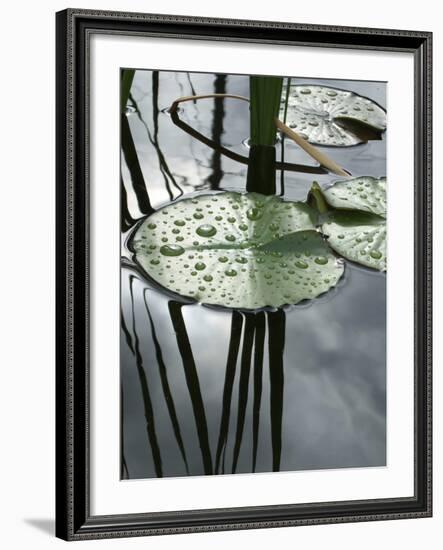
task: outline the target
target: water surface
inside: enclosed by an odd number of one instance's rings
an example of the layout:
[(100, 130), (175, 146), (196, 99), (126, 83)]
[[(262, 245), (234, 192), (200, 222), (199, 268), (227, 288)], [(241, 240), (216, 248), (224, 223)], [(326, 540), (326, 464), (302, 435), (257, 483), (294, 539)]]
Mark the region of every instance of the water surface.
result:
[[(249, 123), (247, 102), (231, 99), (209, 99), (183, 104), (179, 111), (180, 121), (212, 142), (212, 148), (177, 125), (166, 110), (177, 97), (214, 92), (249, 96), (248, 76), (136, 71), (127, 112), (122, 118), (122, 224), (121, 329), (122, 479), (175, 476), (377, 466), (386, 464), (386, 275), (346, 262), (345, 275), (335, 289), (316, 299), (279, 310), (250, 312), (226, 310), (193, 304), (155, 286), (136, 266), (126, 244), (140, 220), (165, 204), (196, 193), (223, 190), (246, 191)], [(304, 200), (314, 178), (323, 186), (338, 179), (330, 173), (312, 174), (316, 163), (292, 142), (277, 143), (277, 161), (307, 166), (306, 171), (276, 170), (277, 194), (289, 200)], [(321, 148), (354, 175), (384, 176), (387, 172), (385, 139), (347, 148)], [(385, 106), (385, 84), (300, 78), (291, 83), (322, 84), (355, 91)], [(221, 153), (220, 146), (232, 152), (231, 158)]]

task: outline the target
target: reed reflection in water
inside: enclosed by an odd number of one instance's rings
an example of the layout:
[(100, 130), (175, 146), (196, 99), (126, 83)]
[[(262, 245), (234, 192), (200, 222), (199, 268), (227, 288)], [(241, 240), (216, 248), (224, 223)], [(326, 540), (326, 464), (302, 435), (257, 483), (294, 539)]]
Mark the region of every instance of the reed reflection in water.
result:
[[(283, 361), (285, 330), (285, 315), (284, 311), (251, 313), (234, 311), (223, 317), (231, 316), (228, 350), (224, 372), (224, 380), (220, 387), (220, 420), (216, 439), (212, 429), (210, 438), (206, 411), (199, 379), (199, 371), (197, 367), (184, 316), (184, 309), (200, 308), (196, 305), (186, 305), (173, 300), (167, 300), (167, 308), (175, 339), (176, 353), (180, 358), (179, 364), (167, 369), (156, 327), (161, 325), (151, 311), (149, 304), (149, 294), (155, 291), (143, 286), (143, 281), (134, 273), (129, 273), (127, 278), (129, 297), (129, 311), (125, 314), (122, 309), (121, 323), (125, 344), (135, 363), (142, 400), (146, 430), (146, 443), (150, 453), (156, 477), (173, 474), (164, 473), (161, 448), (157, 427), (158, 417), (163, 431), (164, 418), (154, 411), (150, 381), (153, 377), (152, 369), (156, 362), (158, 379), (154, 390), (157, 399), (160, 389), (175, 441), (176, 451), (181, 455), (182, 465), (186, 474), (190, 473), (181, 427), (184, 418), (177, 410), (169, 378), (175, 377), (179, 368), (183, 376), (191, 408), (201, 459), (200, 467), (205, 474), (236, 473), (245, 430), (252, 434), (252, 449), (249, 468), (251, 472), (256, 471), (260, 424), (261, 403), (263, 388), (263, 376), (267, 377), (269, 388), (270, 410), (270, 440), (272, 451), (272, 470), (278, 471), (280, 467), (282, 436), (283, 394)], [(154, 363), (143, 349), (149, 334), (155, 359)], [(135, 289), (143, 295), (144, 311), (137, 311)], [(125, 459), (122, 463), (122, 477), (130, 477), (127, 463)], [(252, 402), (252, 413), (247, 415), (248, 402)], [(269, 348), (267, 360), (264, 353), (266, 341)], [(210, 416), (214, 418), (214, 411), (210, 410)], [(211, 339), (216, 342), (218, 334)], [(208, 309), (209, 316), (215, 314)], [(212, 449), (211, 438), (215, 444)]]
[[(209, 92), (248, 95), (248, 77), (239, 76), (137, 71), (128, 98), (128, 111), (121, 116), (122, 148), (121, 206), (122, 243), (121, 300), (121, 373), (122, 441), (121, 474), (122, 479), (176, 476), (224, 474), (349, 467), (380, 466), (386, 463), (385, 275), (351, 265), (347, 266), (345, 284), (311, 303), (282, 310), (249, 312), (224, 310), (191, 304), (156, 287), (141, 274), (131, 260), (126, 240), (141, 219), (166, 203), (198, 191), (233, 189), (245, 191), (248, 166), (237, 160), (250, 154), (244, 142), (248, 134), (247, 104), (219, 99), (190, 103), (180, 114), (180, 120), (216, 145), (212, 148), (181, 129), (165, 110), (179, 96)], [(287, 146), (275, 156), (282, 162), (308, 166), (306, 173), (277, 169), (278, 193), (289, 199), (304, 199), (312, 182), (314, 166), (304, 153)], [(375, 142), (342, 153), (341, 163), (357, 174), (369, 161), (375, 174), (385, 175), (385, 142)], [(354, 87), (382, 103), (385, 91), (377, 84), (324, 82), (329, 85)], [(331, 182), (331, 174), (315, 174), (320, 183)], [(225, 147), (232, 155), (222, 154)]]

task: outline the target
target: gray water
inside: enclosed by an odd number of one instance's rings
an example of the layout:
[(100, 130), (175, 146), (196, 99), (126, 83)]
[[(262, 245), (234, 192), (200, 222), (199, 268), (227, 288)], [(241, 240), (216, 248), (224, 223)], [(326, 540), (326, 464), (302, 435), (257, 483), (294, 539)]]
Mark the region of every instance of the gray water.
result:
[[(187, 195), (210, 190), (245, 190), (247, 165), (229, 158), (177, 127), (166, 110), (178, 96), (218, 92), (249, 96), (249, 80), (244, 76), (136, 71), (125, 121), (136, 151), (136, 163), (126, 149), (122, 155), (121, 388), (122, 416), (122, 479), (174, 476), (376, 466), (386, 465), (386, 275), (346, 262), (345, 274), (337, 287), (319, 298), (277, 311), (235, 312), (191, 304), (158, 288), (136, 267), (126, 243), (138, 221), (157, 208)], [(249, 126), (248, 103), (241, 101), (208, 99), (182, 104), (180, 119), (204, 136), (247, 159)], [(386, 139), (348, 148), (321, 148), (354, 175), (386, 175)], [(288, 199), (304, 200), (314, 178), (323, 186), (339, 179), (333, 175), (277, 171), (277, 193)], [(292, 83), (317, 83), (355, 91), (385, 106), (385, 83), (303, 79), (292, 79)], [(294, 144), (284, 140), (284, 161), (314, 167), (316, 163)], [(282, 142), (277, 143), (277, 160), (282, 159)], [(234, 348), (238, 337), (238, 353), (228, 355), (230, 345)], [(123, 127), (122, 146), (127, 148), (127, 135)], [(263, 362), (255, 357), (263, 346)]]

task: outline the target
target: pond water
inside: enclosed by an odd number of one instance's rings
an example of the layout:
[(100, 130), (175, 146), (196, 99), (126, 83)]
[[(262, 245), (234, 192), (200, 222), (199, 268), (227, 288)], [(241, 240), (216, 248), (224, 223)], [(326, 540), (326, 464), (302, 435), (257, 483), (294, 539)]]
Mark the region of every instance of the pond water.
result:
[[(134, 261), (128, 242), (141, 220), (164, 205), (196, 194), (227, 190), (242, 192), (246, 190), (249, 126), (249, 103), (234, 99), (206, 99), (182, 104), (176, 120), (166, 110), (177, 97), (214, 92), (249, 96), (248, 76), (145, 71), (136, 71), (126, 112), (122, 117), (122, 181), (121, 204), (122, 246), (121, 292), (121, 475), (122, 479), (335, 468), (381, 466), (386, 465), (386, 275), (346, 261), (344, 276), (335, 288), (315, 299), (272, 311), (236, 311), (200, 305), (166, 291), (147, 278)], [(288, 139), (276, 143), (276, 160), (286, 164), (276, 172), (276, 193), (289, 200), (305, 200), (314, 179), (323, 187), (340, 179), (331, 173), (317, 173), (315, 161)], [(384, 139), (346, 148), (324, 147), (320, 148), (354, 175), (386, 176), (386, 143)], [(320, 84), (355, 91), (385, 107), (385, 83), (291, 78), (291, 83)]]

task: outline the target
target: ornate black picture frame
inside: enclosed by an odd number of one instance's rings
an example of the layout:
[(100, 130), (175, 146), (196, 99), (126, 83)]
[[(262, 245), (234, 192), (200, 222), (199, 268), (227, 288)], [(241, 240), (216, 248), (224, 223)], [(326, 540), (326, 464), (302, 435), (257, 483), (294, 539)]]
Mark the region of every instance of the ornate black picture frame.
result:
[[(57, 13), (56, 60), (57, 73), (56, 150), (57, 239), (56, 312), (56, 536), (66, 540), (135, 536), (210, 531), (428, 517), (432, 514), (431, 411), (431, 258), (431, 69), (432, 34), (425, 32), (218, 19), (71, 9)], [(369, 50), (413, 53), (415, 69), (415, 325), (414, 355), (415, 367), (415, 473), (415, 493), (413, 497), (306, 504), (264, 505), (258, 501), (254, 507), (96, 516), (90, 514), (89, 421), (90, 407), (89, 384), (90, 376), (89, 351), (89, 170), (90, 162), (89, 139), (89, 41), (94, 33), (114, 35), (186, 38), (190, 40), (211, 40)]]

